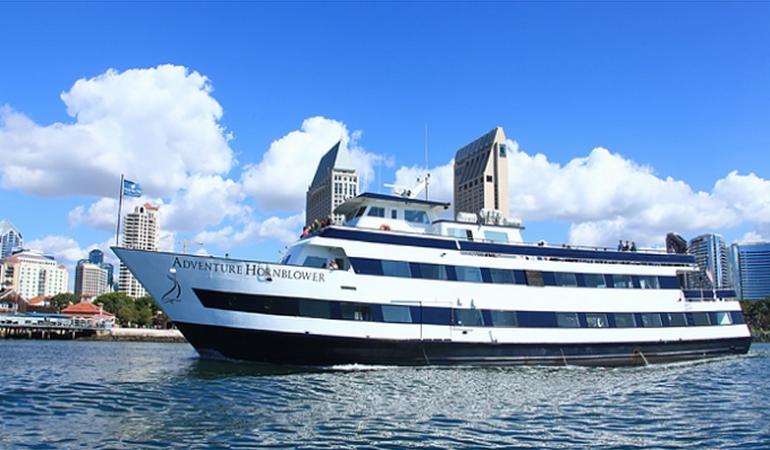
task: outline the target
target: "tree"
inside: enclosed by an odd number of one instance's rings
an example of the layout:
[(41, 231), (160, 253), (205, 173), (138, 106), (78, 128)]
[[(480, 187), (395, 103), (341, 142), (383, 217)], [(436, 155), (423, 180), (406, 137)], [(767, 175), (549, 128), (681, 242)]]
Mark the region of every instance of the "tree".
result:
[(58, 311), (60, 311), (65, 308), (69, 305), (78, 303), (78, 298), (72, 293), (60, 293), (51, 298), (50, 305)]

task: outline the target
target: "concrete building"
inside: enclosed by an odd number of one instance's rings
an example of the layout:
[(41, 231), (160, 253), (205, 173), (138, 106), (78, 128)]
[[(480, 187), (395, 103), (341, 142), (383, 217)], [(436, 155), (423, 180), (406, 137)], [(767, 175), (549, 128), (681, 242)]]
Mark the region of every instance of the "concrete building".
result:
[[(158, 208), (148, 203), (141, 206), (137, 206), (133, 212), (126, 215), (124, 222), (122, 247), (153, 251), (158, 251), (159, 226), (158, 217)], [(146, 295), (146, 291), (125, 266), (121, 263), (119, 278), (119, 291), (131, 297), (136, 298)]]
[(56, 263), (54, 258), (42, 255), (36, 251), (16, 251), (4, 261), (4, 283), (14, 290), (26, 300), (39, 296), (53, 296), (67, 291), (68, 283), (68, 273), (65, 267)]
[(349, 198), (357, 196), (359, 191), (359, 179), (347, 149), (340, 140), (321, 158), (314, 177), (306, 195), (306, 224), (310, 224), (316, 219), (321, 220), (331, 217), (334, 223), (341, 223), (344, 217), (340, 215), (333, 215), (332, 211), (339, 205)]
[(15, 226), (9, 220), (2, 220), (0, 223), (0, 259), (3, 259), (11, 255), (14, 250), (20, 249), (23, 243), (23, 236)]
[(110, 286), (108, 283), (107, 271), (103, 268), (96, 264), (80, 261), (75, 269), (75, 281), (74, 290), (77, 297), (83, 299), (92, 299), (110, 291)]
[(770, 297), (770, 242), (759, 242), (755, 243), (736, 243), (731, 245), (730, 255), (733, 275), (738, 298), (748, 300), (762, 300)]
[(454, 202), (455, 214), (460, 212), (477, 213), (482, 209), (492, 209), (500, 211), (503, 217), (508, 217), (509, 212), (508, 195), (508, 167), (506, 138), (502, 127), (497, 127), (474, 141), (466, 145), (457, 151), (454, 164)]
[[(107, 292), (110, 292), (114, 290), (114, 268), (113, 264), (104, 262), (104, 253), (99, 249), (94, 249), (90, 251), (87, 259), (82, 259), (78, 261), (76, 269), (76, 277), (75, 281), (77, 286), (78, 278), (77, 267), (84, 263), (90, 263), (96, 265), (105, 270), (107, 277)], [(76, 291), (77, 294), (77, 287)]]
[(722, 236), (714, 233), (710, 233), (695, 237), (689, 241), (689, 253), (695, 257), (696, 263), (699, 267), (699, 271), (687, 275), (687, 287), (690, 289), (727, 289), (732, 288), (731, 278), (729, 264), (729, 255), (728, 249)]

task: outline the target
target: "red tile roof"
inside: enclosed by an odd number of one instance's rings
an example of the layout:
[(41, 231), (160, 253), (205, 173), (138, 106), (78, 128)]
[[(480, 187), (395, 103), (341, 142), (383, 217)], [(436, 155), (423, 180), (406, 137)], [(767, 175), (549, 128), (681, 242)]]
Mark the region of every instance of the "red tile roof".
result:
[(61, 313), (67, 315), (81, 317), (89, 317), (101, 315), (101, 316), (114, 317), (114, 315), (108, 312), (103, 311), (101, 307), (85, 301), (81, 301), (80, 303), (66, 307), (67, 308), (62, 309)]

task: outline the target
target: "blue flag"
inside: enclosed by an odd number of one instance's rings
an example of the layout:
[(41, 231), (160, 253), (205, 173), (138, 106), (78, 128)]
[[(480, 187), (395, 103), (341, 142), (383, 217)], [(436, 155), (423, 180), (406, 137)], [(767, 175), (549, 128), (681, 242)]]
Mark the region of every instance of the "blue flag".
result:
[(124, 180), (123, 189), (123, 195), (130, 197), (141, 197), (142, 193), (142, 190), (139, 184), (128, 180)]

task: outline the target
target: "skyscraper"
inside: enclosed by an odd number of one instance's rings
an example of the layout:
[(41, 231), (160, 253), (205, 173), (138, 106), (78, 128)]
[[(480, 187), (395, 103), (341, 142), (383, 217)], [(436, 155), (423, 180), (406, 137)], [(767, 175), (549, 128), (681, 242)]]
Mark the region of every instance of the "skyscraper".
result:
[(0, 223), (0, 260), (10, 256), (14, 249), (17, 249), (21, 247), (23, 242), (23, 237), (17, 228), (8, 220), (2, 220)]
[(731, 260), (738, 298), (749, 300), (759, 300), (770, 298), (770, 242), (759, 242), (757, 243), (736, 243), (731, 245)]
[(4, 260), (5, 269), (4, 278), (13, 289), (26, 300), (39, 296), (51, 296), (61, 293), (67, 292), (68, 280), (68, 273), (65, 267), (57, 264), (54, 258), (46, 256), (34, 251), (17, 251)]
[(482, 209), (490, 209), (499, 210), (503, 217), (508, 217), (509, 210), (508, 199), (508, 170), (506, 137), (502, 128), (498, 127), (489, 132), (458, 150), (455, 157), (454, 168), (454, 202), (455, 214), (462, 212), (477, 213)]
[(347, 199), (358, 195), (359, 180), (348, 151), (342, 141), (338, 141), (321, 159), (311, 184), (308, 189), (306, 196), (306, 224), (310, 224), (316, 219), (321, 220), (331, 217), (335, 223), (340, 223), (344, 217), (340, 215), (333, 215), (332, 211)]
[[(132, 213), (127, 214), (124, 222), (123, 239), (123, 247), (134, 249), (154, 251), (158, 250), (159, 225), (157, 214), (159, 208), (148, 203), (136, 207)], [(125, 266), (121, 263), (119, 278), (119, 291), (131, 297), (137, 298), (146, 295), (146, 291)]]
[(107, 282), (107, 271), (103, 268), (96, 264), (87, 261), (78, 264), (76, 268), (74, 289), (76, 297), (81, 298), (87, 297), (94, 298), (109, 291), (109, 286)]
[(727, 247), (722, 236), (714, 233), (710, 233), (694, 237), (689, 243), (689, 251), (695, 258), (699, 271), (687, 274), (687, 286), (691, 289), (724, 289), (732, 287), (730, 279), (729, 259)]
[(98, 266), (106, 271), (108, 291), (112, 290), (114, 282), (114, 268), (113, 264), (104, 262), (104, 254), (102, 250), (98, 249), (94, 249), (89, 252), (88, 260), (80, 260), (89, 262)]

